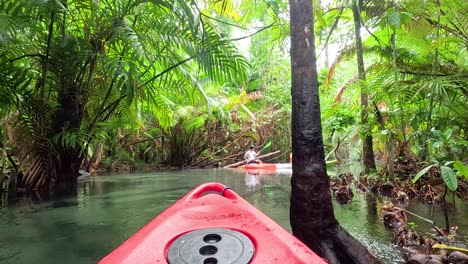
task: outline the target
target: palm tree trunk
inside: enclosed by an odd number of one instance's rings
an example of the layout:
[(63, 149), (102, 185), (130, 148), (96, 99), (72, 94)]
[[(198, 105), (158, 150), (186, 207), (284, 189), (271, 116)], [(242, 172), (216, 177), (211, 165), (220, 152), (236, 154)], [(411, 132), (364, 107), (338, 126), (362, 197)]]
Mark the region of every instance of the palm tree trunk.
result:
[[(357, 0), (353, 0), (352, 8), (353, 12), (355, 32), (355, 37), (357, 54), (357, 58), (359, 79), (360, 82), (366, 80), (364, 63), (363, 58), (363, 49), (361, 39), (360, 30), (361, 24), (359, 8)], [(375, 160), (373, 150), (373, 138), (368, 129), (364, 129), (363, 138), (363, 150), (362, 157), (364, 168), (364, 172), (368, 173), (376, 169)], [(361, 92), (361, 123), (362, 127), (367, 127), (368, 119), (368, 96), (366, 92)]]
[[(424, 143), (421, 158), (422, 159), (424, 160), (428, 158), (430, 154), (428, 148), (429, 148), (428, 144), (428, 140), (430, 132), (432, 128), (433, 118), (433, 111), (435, 102), (434, 101), (434, 92), (432, 91), (431, 90), (430, 94), (429, 113), (428, 111), (427, 125), (426, 130)], [(436, 0), (437, 8), (437, 23), (436, 36), (436, 40), (437, 42), (440, 37), (440, 27), (441, 11), (440, 0)], [(439, 54), (437, 46), (436, 47), (434, 53), (434, 59), (432, 67), (433, 78), (435, 77), (438, 69), (438, 60)]]
[(329, 180), (326, 169), (323, 144), (321, 122), (317, 75), (313, 25), (312, 0), (290, 0), (291, 42), (292, 88), (292, 132), (293, 172), (291, 183), (292, 188), (291, 197), (290, 220), (293, 234), (318, 254), (327, 259), (329, 263), (381, 263), (368, 250), (341, 227), (334, 216)]
[[(59, 105), (54, 116), (54, 119), (52, 131), (56, 134), (66, 130), (76, 130), (80, 128), (83, 116), (84, 108), (82, 100), (83, 96), (80, 93), (81, 89), (79, 89), (78, 84), (71, 80), (69, 76), (62, 76), (60, 79), (60, 88), (57, 99)], [(71, 146), (64, 146), (59, 143), (56, 147), (57, 154), (57, 158), (53, 167), (55, 171), (50, 174), (53, 182), (50, 192), (55, 196), (71, 195), (76, 194), (78, 172), (82, 161), (81, 150), (79, 146), (69, 147)]]
[(53, 30), (56, 16), (56, 12), (52, 10), (48, 28), (47, 41), (45, 51), (45, 56), (42, 63), (41, 74), (41, 78), (37, 81), (36, 86), (36, 88), (40, 90), (40, 100), (44, 100), (46, 78), (48, 70), (49, 58), (50, 52), (51, 42), (53, 35)]

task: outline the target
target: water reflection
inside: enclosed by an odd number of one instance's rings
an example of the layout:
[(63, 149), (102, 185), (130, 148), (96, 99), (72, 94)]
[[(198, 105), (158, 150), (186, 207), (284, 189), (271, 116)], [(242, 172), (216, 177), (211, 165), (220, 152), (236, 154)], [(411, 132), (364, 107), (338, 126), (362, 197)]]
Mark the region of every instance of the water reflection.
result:
[[(166, 172), (102, 176), (91, 177), (80, 184), (77, 198), (39, 204), (23, 201), (9, 207), (0, 208), (0, 263), (95, 263), (106, 254), (124, 241), (145, 224), (197, 185), (208, 182), (219, 182), (231, 187), (241, 196), (286, 229), (290, 230), (289, 222), (290, 172), (270, 174), (256, 173), (234, 170), (212, 169), (214, 170), (185, 170), (173, 172)], [(384, 228), (379, 214), (383, 199), (358, 193), (349, 205), (335, 205), (335, 214), (340, 223), (354, 236), (360, 240), (387, 263), (403, 263), (398, 251), (391, 243), (392, 237), (390, 232)], [(406, 209), (426, 216), (433, 212), (435, 221), (442, 224), (443, 216), (439, 205), (429, 206), (412, 200)], [(460, 226), (460, 233), (466, 232), (468, 212), (465, 203), (458, 200), (450, 215), (452, 223)], [(430, 230), (425, 221), (413, 220), (423, 230)]]
[(367, 205), (367, 210), (368, 220), (369, 222), (373, 222), (376, 220), (377, 212), (377, 201), (376, 197), (372, 194), (368, 193), (370, 194), (365, 194), (365, 198)]
[(260, 187), (263, 185), (262, 180), (260, 173), (250, 173), (246, 172), (244, 177), (245, 181), (245, 186), (249, 189), (256, 189), (256, 187)]

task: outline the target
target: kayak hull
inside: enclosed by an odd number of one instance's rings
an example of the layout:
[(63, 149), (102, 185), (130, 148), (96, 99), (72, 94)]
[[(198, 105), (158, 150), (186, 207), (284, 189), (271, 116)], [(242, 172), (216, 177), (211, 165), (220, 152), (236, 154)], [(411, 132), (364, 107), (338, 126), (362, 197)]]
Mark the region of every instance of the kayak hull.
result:
[[(314, 263), (321, 264), (326, 262), (312, 251), (304, 244), (275, 222), (259, 211), (229, 188), (219, 183), (207, 183), (197, 187), (164, 211), (99, 262), (100, 264), (117, 263), (168, 263), (168, 254), (174, 241), (178, 241), (185, 234), (209, 228), (224, 228), (241, 234), (251, 240), (253, 247), (253, 255), (249, 263)], [(219, 252), (210, 257), (215, 259)], [(209, 251), (210, 254), (217, 251)]]
[(268, 163), (252, 163), (244, 165), (244, 169), (249, 170), (247, 169), (254, 170), (260, 170), (258, 169), (267, 170), (276, 170), (276, 164)]
[(253, 170), (255, 169), (260, 170), (267, 170), (286, 169), (292, 169), (292, 167), (291, 163), (252, 163), (244, 165), (244, 169), (248, 169)]
[[(281, 170), (283, 171), (288, 170), (292, 170), (292, 163), (251, 163), (243, 166), (244, 169), (249, 170), (259, 170), (270, 171)], [(331, 160), (333, 161), (326, 161), (326, 165), (330, 165), (332, 166), (336, 164), (336, 160)], [(238, 167), (242, 169), (242, 166)]]
[(252, 164), (247, 164), (243, 166), (243, 168), (247, 173), (252, 174), (265, 174), (286, 173), (290, 173), (292, 169), (292, 167), (291, 163), (250, 163)]

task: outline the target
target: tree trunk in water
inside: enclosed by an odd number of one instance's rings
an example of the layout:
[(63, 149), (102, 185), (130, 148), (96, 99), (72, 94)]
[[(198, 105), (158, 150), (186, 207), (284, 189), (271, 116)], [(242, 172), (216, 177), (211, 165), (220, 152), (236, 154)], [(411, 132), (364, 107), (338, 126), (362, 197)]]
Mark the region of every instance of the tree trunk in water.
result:
[(8, 186), (8, 201), (12, 201), (16, 200), (17, 196), (17, 185), (18, 181), (17, 176), (17, 172), (15, 171), (11, 171)]
[[(423, 142), (423, 147), (420, 153), (420, 159), (423, 160), (429, 159), (431, 154), (429, 151), (429, 144), (430, 132), (432, 128), (433, 120), (433, 112), (436, 102), (434, 96), (434, 92), (432, 89), (429, 95), (430, 95), (429, 111), (428, 113), (426, 131)], [(440, 37), (440, 25), (441, 13), (440, 0), (436, 0), (437, 10), (437, 19), (436, 42), (438, 42)], [(439, 58), (438, 46), (436, 46), (434, 53), (434, 59), (432, 68), (433, 78), (435, 78), (438, 70), (438, 56)]]
[[(375, 160), (373, 150), (373, 140), (371, 135), (369, 129), (367, 129), (368, 115), (368, 96), (365, 92), (361, 92), (361, 124), (364, 129), (363, 138), (363, 151), (362, 156), (364, 168), (364, 171), (366, 174), (372, 171), (376, 170)], [(359, 77), (359, 81), (365, 81), (366, 77), (365, 74), (365, 70), (363, 58), (363, 49), (361, 40), (360, 29), (361, 25), (360, 14), (358, 5), (357, 0), (353, 0), (352, 8), (353, 12), (355, 31), (355, 36), (357, 55), (358, 71)]]
[(293, 234), (321, 256), (326, 258), (331, 263), (381, 263), (378, 259), (341, 227), (334, 216), (328, 176), (326, 170), (322, 135), (316, 63), (313, 29), (312, 0), (290, 0), (291, 40), (292, 88), (292, 135), (293, 167), (290, 218)]
[[(83, 96), (79, 87), (73, 80), (69, 80), (70, 76), (63, 76), (60, 80), (60, 90), (57, 98), (59, 105), (54, 116), (53, 129), (54, 135), (64, 131), (71, 131), (78, 130), (81, 125), (84, 109), (82, 100)], [(81, 150), (78, 143), (76, 147), (68, 147), (58, 143), (56, 146), (57, 154), (51, 175), (52, 181), (50, 191), (53, 196), (75, 195), (77, 191), (77, 178), (79, 169), (82, 161), (81, 155)]]
[[(387, 157), (385, 163), (386, 169), (386, 173), (390, 181), (394, 183), (394, 168), (395, 152), (393, 146), (394, 141), (394, 137), (392, 131), (388, 130), (387, 135), (386, 143), (387, 149)], [(375, 114), (377, 121), (378, 122), (380, 131), (382, 131), (386, 130), (385, 126), (385, 122), (383, 117), (380, 111), (377, 106), (378, 105), (374, 105), (375, 107)]]

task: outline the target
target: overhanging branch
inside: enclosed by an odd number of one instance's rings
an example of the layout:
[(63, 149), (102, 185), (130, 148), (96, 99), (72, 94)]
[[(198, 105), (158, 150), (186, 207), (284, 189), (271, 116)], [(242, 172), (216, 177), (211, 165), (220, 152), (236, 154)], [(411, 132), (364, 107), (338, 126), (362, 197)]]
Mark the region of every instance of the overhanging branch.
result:
[(154, 76), (150, 79), (142, 84), (145, 86), (156, 79), (173, 69), (195, 58), (195, 56), (190, 56), (190, 57), (183, 60), (171, 66), (158, 74)]
[(45, 55), (41, 54), (26, 54), (19, 57), (15, 58), (9, 60), (9, 62), (13, 62), (27, 57), (34, 57), (45, 58)]

